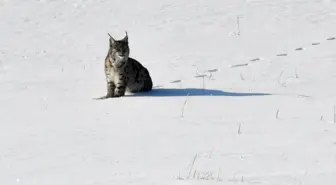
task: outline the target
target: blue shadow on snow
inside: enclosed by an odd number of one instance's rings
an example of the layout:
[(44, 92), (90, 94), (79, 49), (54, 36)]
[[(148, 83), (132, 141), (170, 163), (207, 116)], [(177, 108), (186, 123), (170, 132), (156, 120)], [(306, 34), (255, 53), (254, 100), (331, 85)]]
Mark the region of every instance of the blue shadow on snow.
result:
[(152, 97), (168, 97), (187, 96), (239, 96), (263, 96), (270, 95), (272, 94), (264, 93), (247, 93), (231, 92), (227, 92), (219, 90), (208, 89), (192, 88), (180, 88), (182, 89), (174, 88), (159, 88), (155, 89), (155, 87), (152, 91), (146, 92), (141, 92), (128, 95), (125, 96), (138, 97), (144, 96), (143, 97), (147, 96)]

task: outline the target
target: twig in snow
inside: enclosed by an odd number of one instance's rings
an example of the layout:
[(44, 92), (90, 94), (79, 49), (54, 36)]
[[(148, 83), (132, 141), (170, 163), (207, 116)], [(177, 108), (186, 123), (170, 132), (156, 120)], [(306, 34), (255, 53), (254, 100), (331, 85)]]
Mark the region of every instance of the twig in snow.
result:
[(241, 129), (241, 122), (238, 127), (238, 135), (241, 135), (242, 134)]
[[(193, 167), (195, 163), (197, 156), (197, 154), (195, 155), (190, 167), (188, 178), (189, 179), (192, 172)], [(196, 174), (196, 171), (195, 172)]]
[(279, 85), (280, 83), (281, 85), (280, 80), (284, 72), (283, 70), (279, 76), (278, 81)]
[(184, 117), (184, 112), (186, 104), (187, 104), (189, 94), (188, 92), (186, 100), (184, 102), (182, 109), (181, 117)]
[(204, 91), (205, 87), (204, 77), (208, 75), (203, 75), (205, 74), (201, 75), (194, 76), (197, 78), (202, 78), (202, 88)]
[(278, 119), (279, 113), (279, 108), (276, 113), (276, 119)]
[(237, 35), (241, 36), (240, 35), (241, 33), (240, 30), (240, 18), (242, 17), (238, 16), (237, 17), (237, 32), (238, 30)]
[(282, 86), (286, 85), (284, 84), (286, 83), (281, 83), (280, 81), (282, 76), (284, 72), (285, 71), (282, 71), (278, 79), (278, 84)]
[(296, 78), (299, 78), (297, 71), (297, 69), (295, 69), (295, 74)]

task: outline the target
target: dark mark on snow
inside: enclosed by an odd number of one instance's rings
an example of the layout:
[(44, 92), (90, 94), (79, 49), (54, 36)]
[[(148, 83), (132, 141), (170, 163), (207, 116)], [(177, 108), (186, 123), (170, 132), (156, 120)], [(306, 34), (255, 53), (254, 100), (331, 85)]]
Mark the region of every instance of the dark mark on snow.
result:
[(278, 54), (275, 56), (287, 56), (287, 54), (285, 53), (280, 53), (282, 54)]
[(231, 68), (238, 67), (247, 66), (248, 64), (249, 63), (246, 63), (242, 64), (230, 65)]
[(249, 60), (251, 61), (259, 61), (261, 59), (259, 58), (255, 58), (253, 59)]

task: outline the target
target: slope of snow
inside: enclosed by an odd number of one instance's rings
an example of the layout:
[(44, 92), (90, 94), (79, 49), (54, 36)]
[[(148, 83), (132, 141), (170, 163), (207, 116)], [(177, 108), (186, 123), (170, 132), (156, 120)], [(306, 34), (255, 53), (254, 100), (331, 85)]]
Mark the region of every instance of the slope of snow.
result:
[[(157, 1), (85, 0), (58, 1), (46, 0), (0, 0), (0, 91), (0, 185), (77, 185), (144, 184), (278, 184), (333, 185), (336, 181), (336, 126), (335, 122), (336, 84), (336, 39), (336, 0), (230, 0), (224, 1), (182, 0)], [(128, 30), (132, 57), (142, 62), (150, 71), (156, 87), (152, 92), (126, 96), (118, 99), (93, 100), (106, 93), (106, 88), (103, 64), (108, 47), (108, 32), (121, 39)], [(195, 77), (204, 73), (207, 77)]]

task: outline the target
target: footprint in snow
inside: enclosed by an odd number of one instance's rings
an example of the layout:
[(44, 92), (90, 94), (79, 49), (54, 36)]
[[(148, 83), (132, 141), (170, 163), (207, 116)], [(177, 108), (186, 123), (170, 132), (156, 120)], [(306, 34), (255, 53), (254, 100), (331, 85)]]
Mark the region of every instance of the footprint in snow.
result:
[(254, 58), (252, 59), (249, 60), (253, 62), (255, 61), (259, 61), (261, 59), (259, 58)]
[(243, 63), (241, 64), (229, 65), (230, 68), (241, 67), (250, 65), (247, 63)]
[(181, 80), (175, 80), (173, 81), (169, 82), (171, 83), (179, 83), (183, 81)]
[(155, 85), (157, 86), (153, 86), (153, 88), (161, 88), (165, 86), (162, 85)]
[(210, 69), (206, 71), (211, 73), (212, 72), (216, 72), (220, 70), (218, 69)]

